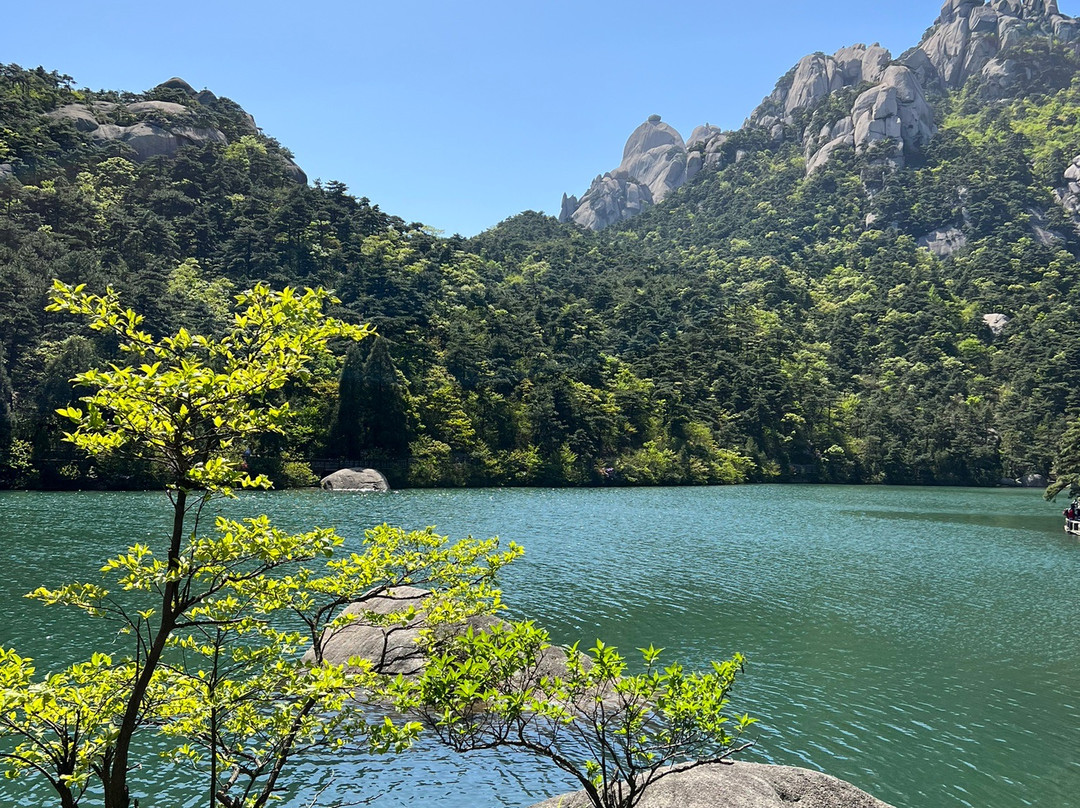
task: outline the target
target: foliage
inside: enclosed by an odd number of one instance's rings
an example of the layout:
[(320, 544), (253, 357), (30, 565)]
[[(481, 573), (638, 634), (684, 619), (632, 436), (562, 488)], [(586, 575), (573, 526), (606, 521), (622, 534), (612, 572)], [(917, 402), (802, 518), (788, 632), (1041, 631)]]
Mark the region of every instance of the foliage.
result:
[[(212, 497), (229, 495), (234, 487), (266, 487), (270, 481), (247, 474), (229, 455), (236, 441), (265, 431), (280, 431), (289, 411), (287, 402), (275, 405), (269, 399), (289, 383), (304, 378), (313, 359), (334, 337), (362, 338), (368, 330), (324, 317), (321, 310), (328, 294), (315, 290), (274, 292), (262, 285), (238, 296), (240, 308), (229, 331), (219, 340), (185, 331), (156, 339), (140, 327), (144, 317), (122, 307), (111, 289), (104, 297), (56, 281), (51, 309), (87, 316), (92, 330), (111, 334), (134, 363), (81, 372), (76, 382), (93, 390), (83, 398), (87, 409), (68, 406), (61, 413), (76, 424), (66, 438), (93, 456), (123, 451), (162, 467), (173, 508), (173, 528), (163, 557), (141, 543), (107, 562), (101, 571), (114, 577), (120, 590), (137, 596), (133, 607), (100, 584), (76, 582), (31, 593), (47, 604), (66, 604), (98, 617), (112, 617), (132, 639), (133, 649), (120, 667), (119, 680), (83, 678), (70, 693), (112, 707), (100, 713), (107, 730), (103, 739), (81, 735), (82, 726), (28, 711), (8, 730), (31, 741), (42, 730), (69, 755), (49, 757), (53, 770), (35, 761), (66, 803), (74, 805), (71, 778), (84, 789), (88, 765), (100, 782), (107, 808), (128, 808), (131, 748), (137, 732), (152, 719), (155, 692), (170, 666), (165, 649), (186, 631), (239, 621), (218, 612), (229, 607), (230, 592), (239, 584), (258, 581), (284, 565), (307, 562), (325, 555), (340, 541), (330, 530), (292, 536), (272, 528), (265, 519), (239, 523), (219, 522), (217, 538), (199, 537), (199, 516)], [(88, 752), (79, 750), (87, 743), (98, 744)], [(312, 695), (314, 709), (321, 697)]]
[[(302, 416), (291, 434), (251, 442), (252, 468), (281, 478), (281, 454), (298, 461), (358, 455), (386, 465), (391, 477), (414, 485), (716, 483), (749, 480), (993, 484), (1000, 478), (1049, 471), (1080, 381), (1077, 323), (1080, 236), (1053, 194), (1080, 145), (1072, 55), (1030, 36), (1013, 55), (1038, 78), (991, 102), (976, 85), (935, 99), (943, 125), (929, 147), (900, 170), (877, 174), (872, 196), (864, 180), (874, 167), (870, 155), (839, 154), (808, 177), (799, 138), (835, 120), (858, 88), (804, 112), (779, 143), (754, 126), (731, 135), (718, 164), (641, 215), (597, 234), (527, 211), (471, 239), (441, 238), (419, 224), (406, 224), (335, 182), (303, 186), (286, 179), (280, 146), (247, 128), (233, 104), (203, 110), (230, 139), (137, 165), (45, 114), (76, 97), (65, 77), (8, 66), (0, 86), (18, 181), (0, 187), (0, 332), (13, 385), (12, 437), (29, 442), (41, 485), (127, 485), (152, 482), (134, 467), (79, 463), (65, 448), (52, 412), (77, 398), (57, 360), (77, 349), (116, 362), (116, 341), (39, 315), (51, 278), (114, 287), (165, 331), (226, 332), (219, 305), (228, 291), (259, 282), (317, 284), (337, 290), (336, 317), (375, 325), (382, 339), (347, 360), (320, 359), (311, 385), (288, 390)], [(967, 239), (967, 247), (943, 260), (916, 246), (921, 236), (952, 226)], [(992, 312), (1010, 318), (1001, 334), (991, 333), (981, 319)], [(81, 476), (70, 481), (57, 471), (66, 466)]]
[(711, 673), (687, 673), (679, 664), (661, 665), (659, 648), (642, 649), (644, 666), (640, 673), (629, 673), (625, 659), (615, 649), (600, 642), (585, 655), (574, 646), (563, 653), (550, 646), (547, 633), (528, 622), (514, 622), (456, 636), (434, 655), (417, 684), (398, 681), (393, 692), (403, 708), (419, 714), (452, 749), (463, 751), (504, 746), (522, 749), (548, 760), (577, 779), (596, 808), (633, 808), (651, 784), (675, 772), (727, 759), (751, 745), (741, 738), (756, 719), (728, 713), (728, 694), (745, 662), (741, 655), (713, 664)]

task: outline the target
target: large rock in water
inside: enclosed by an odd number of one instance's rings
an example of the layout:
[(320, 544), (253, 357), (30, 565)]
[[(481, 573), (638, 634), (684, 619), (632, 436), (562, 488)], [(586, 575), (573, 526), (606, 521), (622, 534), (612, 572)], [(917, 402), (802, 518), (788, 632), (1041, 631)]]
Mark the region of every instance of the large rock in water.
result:
[[(408, 586), (400, 586), (386, 592), (349, 605), (344, 609), (343, 614), (356, 616), (354, 621), (336, 629), (328, 630), (323, 639), (323, 658), (326, 663), (345, 665), (352, 658), (368, 659), (376, 672), (411, 677), (421, 673), (427, 661), (418, 642), (425, 627), (426, 616), (422, 609), (425, 599), (433, 593), (429, 590)], [(567, 652), (560, 647), (550, 646), (539, 653), (538, 674), (542, 676), (566, 675)], [(469, 627), (477, 631), (492, 627), (500, 619), (491, 615), (475, 615), (459, 623), (441, 626), (438, 630), (445, 636), (462, 633)], [(388, 617), (408, 613), (411, 608), (416, 611), (410, 619), (395, 620)], [(314, 662), (314, 654), (309, 649), (302, 659), (309, 663)]]
[(349, 468), (339, 470), (323, 478), (319, 483), (324, 490), (335, 491), (360, 491), (373, 492), (390, 490), (387, 480), (381, 473), (374, 469), (366, 468)]
[[(416, 675), (424, 668), (425, 660), (417, 644), (423, 624), (423, 617), (419, 614), (411, 620), (384, 625), (371, 618), (406, 612), (412, 607), (418, 609), (431, 591), (402, 585), (385, 594), (370, 598), (364, 602), (351, 604), (344, 609), (343, 614), (357, 616), (353, 622), (334, 630), (328, 630), (323, 639), (323, 659), (330, 664), (345, 664), (354, 657), (370, 660), (375, 671), (391, 675)], [(314, 655), (310, 649), (302, 658), (307, 662), (314, 662)]]
[[(846, 782), (822, 773), (800, 768), (743, 762), (731, 764), (710, 764), (669, 775), (650, 786), (638, 804), (638, 808), (788, 808), (794, 803), (800, 808), (890, 808), (887, 804)], [(590, 803), (582, 791), (539, 802), (532, 808), (589, 808)]]

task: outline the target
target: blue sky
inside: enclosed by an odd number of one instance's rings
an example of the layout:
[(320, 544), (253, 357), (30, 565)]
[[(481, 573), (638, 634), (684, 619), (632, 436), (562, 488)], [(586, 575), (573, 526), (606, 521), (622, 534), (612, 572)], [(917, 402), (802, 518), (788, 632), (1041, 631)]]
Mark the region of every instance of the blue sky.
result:
[[(292, 150), (310, 178), (338, 179), (388, 212), (451, 233), (472, 235), (526, 208), (557, 214), (562, 192), (581, 194), (595, 175), (617, 166), (627, 135), (650, 114), (659, 114), (685, 136), (700, 122), (736, 129), (781, 75), (806, 53), (877, 41), (897, 55), (917, 41), (939, 13), (940, 0), (892, 3), (843, 0), (685, 3), (669, 6), (636, 0), (400, 2), (197, 0), (175, 3), (13, 0), (0, 16), (0, 61), (57, 70), (94, 89), (145, 90), (175, 75), (240, 103), (267, 133)], [(1077, 13), (1073, 3), (1062, 1), (1063, 13)]]

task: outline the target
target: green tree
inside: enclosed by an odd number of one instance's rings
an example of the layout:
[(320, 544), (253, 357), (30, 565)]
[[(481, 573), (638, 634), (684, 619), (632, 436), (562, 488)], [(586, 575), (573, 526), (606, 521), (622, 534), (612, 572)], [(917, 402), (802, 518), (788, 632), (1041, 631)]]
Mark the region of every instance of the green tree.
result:
[(740, 739), (756, 719), (728, 713), (728, 694), (745, 662), (739, 654), (726, 661), (713, 663), (711, 673), (687, 673), (678, 663), (662, 667), (658, 648), (643, 649), (643, 670), (630, 674), (626, 660), (612, 647), (599, 642), (585, 655), (574, 645), (564, 653), (550, 646), (548, 633), (529, 622), (513, 622), (464, 633), (440, 645), (417, 683), (398, 682), (393, 691), (401, 707), (421, 717), (449, 747), (457, 751), (502, 747), (519, 748), (547, 760), (579, 781), (594, 808), (634, 808), (650, 785), (675, 772), (725, 760), (752, 745)]
[(1056, 479), (1046, 488), (1045, 498), (1050, 501), (1063, 491), (1068, 490), (1070, 496), (1075, 497), (1080, 496), (1080, 418), (1074, 418), (1069, 424), (1061, 438), (1059, 449), (1053, 468)]
[[(250, 477), (235, 460), (235, 442), (261, 433), (280, 431), (289, 414), (288, 402), (274, 403), (274, 396), (290, 382), (304, 377), (311, 362), (335, 338), (361, 339), (369, 329), (325, 317), (321, 309), (330, 296), (321, 290), (275, 292), (262, 285), (237, 296), (238, 310), (228, 331), (219, 339), (190, 335), (183, 327), (174, 335), (155, 338), (141, 328), (143, 317), (122, 307), (112, 289), (102, 297), (56, 281), (50, 310), (87, 316), (92, 330), (111, 334), (133, 362), (80, 373), (74, 381), (92, 390), (84, 408), (68, 407), (60, 412), (76, 425), (66, 438), (93, 456), (120, 452), (156, 464), (166, 477), (173, 518), (163, 558), (142, 544), (109, 561), (103, 570), (116, 575), (119, 587), (147, 597), (134, 611), (115, 599), (106, 587), (90, 583), (72, 583), (53, 590), (39, 589), (32, 595), (47, 603), (66, 603), (96, 615), (113, 615), (134, 638), (133, 654), (120, 665), (130, 676), (113, 700), (107, 741), (88, 763), (101, 782), (106, 808), (128, 808), (131, 801), (128, 782), (133, 739), (148, 719), (154, 689), (165, 674), (165, 651), (174, 634), (200, 625), (199, 608), (208, 608), (240, 581), (257, 580), (283, 565), (308, 561), (327, 554), (338, 540), (330, 530), (290, 536), (261, 523), (227, 525), (214, 539), (199, 538), (199, 518), (211, 498), (229, 494), (236, 487), (267, 487), (266, 477)], [(74, 775), (59, 770), (55, 779), (62, 784)], [(59, 743), (76, 743), (78, 739), (61, 737)]]
[(394, 365), (387, 346), (387, 340), (376, 335), (365, 359), (362, 346), (352, 346), (346, 355), (339, 383), (338, 410), (331, 435), (334, 449), (339, 456), (355, 459), (370, 453), (393, 457), (401, 457), (407, 453), (409, 443), (407, 389), (401, 374)]

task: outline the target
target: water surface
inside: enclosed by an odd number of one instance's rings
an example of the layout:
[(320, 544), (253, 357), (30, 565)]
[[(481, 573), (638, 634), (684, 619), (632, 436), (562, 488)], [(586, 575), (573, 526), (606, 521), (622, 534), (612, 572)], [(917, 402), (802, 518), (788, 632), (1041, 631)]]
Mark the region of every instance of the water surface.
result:
[[(653, 643), (690, 668), (742, 651), (750, 661), (734, 705), (761, 718), (753, 760), (813, 767), (850, 781), (899, 808), (1080, 806), (1080, 649), (1076, 629), (1080, 622), (1080, 543), (1060, 530), (1060, 508), (1044, 503), (1037, 492), (1016, 490), (800, 486), (746, 486), (733, 488), (415, 491), (370, 495), (294, 492), (244, 495), (228, 508), (236, 516), (267, 512), (282, 526), (297, 530), (333, 525), (355, 546), (367, 526), (385, 521), (411, 528), (432, 525), (454, 537), (495, 535), (524, 545), (528, 554), (506, 571), (502, 587), (514, 612), (543, 622), (559, 642), (602, 638), (626, 651)], [(34, 586), (93, 576), (102, 559), (133, 541), (160, 543), (168, 528), (167, 503), (159, 493), (1, 493), (0, 641), (47, 663), (84, 657), (101, 625), (20, 597)], [(414, 806), (524, 806), (572, 787), (567, 778), (534, 761), (493, 755), (460, 757), (428, 745), (395, 759), (306, 760), (300, 767), (311, 786), (287, 804), (300, 808), (321, 788), (323, 806), (371, 798), (374, 808)], [(144, 807), (200, 804), (179, 773), (140, 802)], [(46, 796), (24, 785), (3, 783), (0, 800), (38, 806)]]

